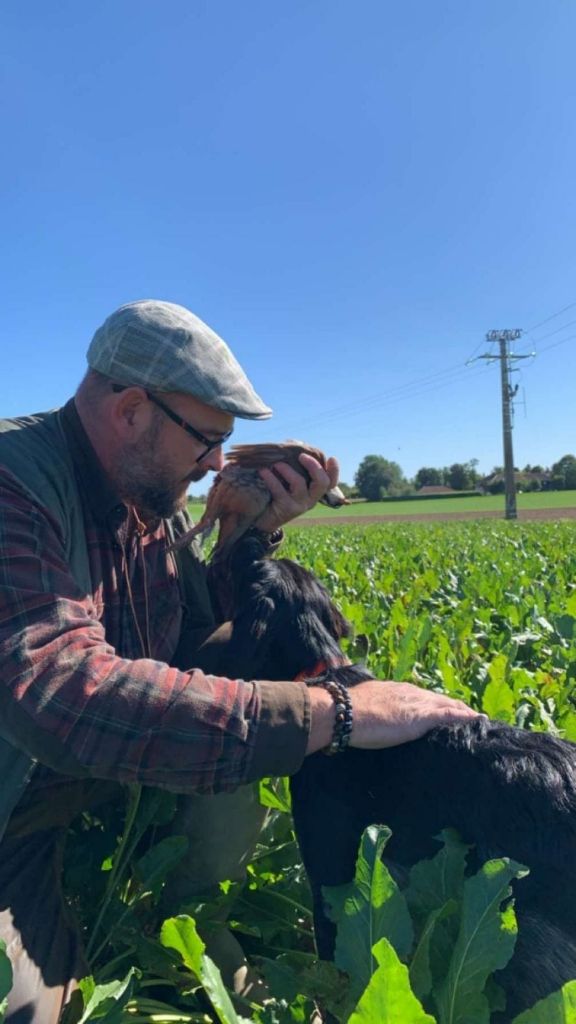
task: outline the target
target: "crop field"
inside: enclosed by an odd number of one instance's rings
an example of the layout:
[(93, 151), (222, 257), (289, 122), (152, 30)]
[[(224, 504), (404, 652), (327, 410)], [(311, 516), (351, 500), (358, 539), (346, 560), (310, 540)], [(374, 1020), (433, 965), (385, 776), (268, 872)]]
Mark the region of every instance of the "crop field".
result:
[[(337, 510), (320, 504), (296, 521), (295, 526), (337, 523), (348, 525), (355, 522), (402, 519), (415, 520), (421, 519), (490, 518), (504, 518), (504, 497), (500, 495), (474, 495), (461, 498), (454, 497), (375, 502), (354, 502)], [(576, 518), (576, 491), (549, 491), (521, 494), (517, 495), (518, 518)], [(201, 518), (205, 506), (196, 500), (189, 503), (189, 510), (195, 522)]]
[[(430, 890), (448, 863), (456, 873), (451, 908), (429, 910), (424, 924), (403, 905), (398, 915), (385, 912), (389, 899), (403, 900), (378, 857), (387, 834), (383, 827), (366, 831), (359, 854), (357, 880), (341, 892), (326, 893), (338, 923), (337, 966), (317, 963), (314, 951), (309, 892), (292, 831), (286, 780), (264, 780), (259, 791), (270, 812), (243, 884), (226, 881), (208, 903), (182, 906), (180, 915), (163, 921), (160, 907), (164, 882), (187, 848), (183, 837), (159, 838), (175, 807), (169, 794), (132, 787), (126, 804), (81, 820), (70, 837), (66, 859), (66, 892), (85, 930), (93, 977), (82, 982), (81, 1010), (70, 1021), (206, 1022), (276, 1024), (308, 1021), (317, 997), (342, 1024), (487, 1024), (500, 996), (491, 974), (511, 956), (516, 936), (515, 912), (507, 899), (510, 881), (525, 869), (504, 859), (490, 862), (472, 878), (464, 878), (464, 849), (455, 837), (446, 837), (445, 849), (415, 875)], [(496, 719), (576, 740), (576, 522), (476, 522), (292, 528), (281, 553), (315, 570), (356, 632), (348, 642), (350, 657), (366, 662), (377, 677), (408, 680), (461, 698)], [(233, 1004), (200, 938), (227, 912), (233, 931), (269, 986), (267, 994)], [(517, 1019), (517, 1024), (559, 1024), (575, 1020), (576, 981)], [(450, 913), (458, 936), (451, 951), (440, 956), (434, 945), (440, 917)]]
[[(318, 505), (301, 519), (334, 519), (354, 517), (394, 517), (433, 516), (450, 518), (461, 515), (469, 516), (474, 513), (481, 515), (504, 516), (504, 495), (473, 495), (464, 497), (435, 498), (374, 502), (354, 502), (349, 506), (338, 509), (333, 509), (323, 505)], [(571, 517), (576, 511), (576, 491), (547, 491), (517, 494), (517, 504), (519, 516), (536, 512), (566, 513), (566, 517)]]
[(536, 728), (560, 728), (568, 738), (576, 740), (576, 711), (572, 701), (576, 677), (576, 524), (560, 522), (538, 523), (391, 524), (291, 531), (282, 550), (303, 564), (314, 568), (361, 639), (362, 654), (378, 677), (409, 680), (447, 691), (499, 719)]

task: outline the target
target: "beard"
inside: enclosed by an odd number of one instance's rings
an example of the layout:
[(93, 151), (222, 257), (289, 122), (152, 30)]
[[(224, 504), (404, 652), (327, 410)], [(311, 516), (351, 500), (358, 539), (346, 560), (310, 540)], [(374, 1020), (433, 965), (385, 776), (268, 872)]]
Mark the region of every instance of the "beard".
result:
[(117, 475), (116, 484), (123, 501), (134, 506), (145, 523), (160, 518), (169, 518), (186, 507), (188, 486), (193, 482), (201, 480), (208, 471), (196, 466), (184, 477), (174, 479), (174, 471), (167, 466), (165, 458), (161, 460), (155, 452), (160, 426), (156, 420), (138, 443), (124, 452), (124, 457), (119, 460), (121, 466)]

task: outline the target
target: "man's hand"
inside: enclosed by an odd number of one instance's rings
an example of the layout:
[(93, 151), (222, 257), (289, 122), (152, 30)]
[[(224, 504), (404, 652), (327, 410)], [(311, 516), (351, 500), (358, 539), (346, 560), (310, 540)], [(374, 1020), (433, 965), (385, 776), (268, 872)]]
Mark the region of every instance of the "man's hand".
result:
[[(436, 726), (455, 723), (477, 717), (477, 713), (461, 701), (420, 688), (410, 683), (370, 680), (358, 684), (350, 689), (354, 715), (353, 728), (350, 741), (350, 746), (370, 749), (395, 746), (418, 738)], [(307, 753), (312, 753), (329, 745), (332, 738), (334, 719), (334, 704), (329, 694), (320, 687), (311, 687), (309, 692), (311, 701), (311, 725)]]
[[(315, 458), (306, 454), (300, 454), (299, 461), (311, 478), (309, 483), (299, 473), (285, 462), (277, 462), (272, 469), (261, 469), (260, 474), (272, 494), (272, 502), (255, 524), (262, 531), (272, 533), (287, 522), (301, 515), (313, 507), (324, 494), (338, 483), (339, 468), (337, 460), (332, 457), (328, 458), (325, 470)], [(277, 472), (282, 479), (278, 480)]]

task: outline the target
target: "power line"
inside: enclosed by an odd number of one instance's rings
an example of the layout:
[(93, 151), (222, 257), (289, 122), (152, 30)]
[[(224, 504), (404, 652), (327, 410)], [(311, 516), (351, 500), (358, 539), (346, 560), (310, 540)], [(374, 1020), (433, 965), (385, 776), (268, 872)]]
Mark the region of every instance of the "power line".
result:
[(305, 421), (299, 421), (298, 428), (327, 423), (335, 419), (348, 418), (363, 414), (367, 411), (385, 402), (386, 405), (413, 400), (451, 385), (464, 378), (469, 379), (487, 372), (487, 368), (472, 370), (457, 365), (452, 371), (442, 371), (444, 380), (433, 380), (438, 374), (412, 382), (367, 400), (356, 402), (346, 407), (344, 412), (340, 409), (328, 410), (316, 417), (312, 417)]
[(539, 323), (525, 330), (525, 332), (528, 333), (537, 329), (544, 325), (563, 313), (576, 306), (576, 302), (572, 302), (572, 303), (564, 307), (545, 319)]
[[(298, 429), (330, 422), (341, 417), (352, 417), (383, 403), (390, 404), (394, 402), (414, 399), (445, 387), (465, 377), (478, 376), (467, 368), (469, 364), (476, 361), (475, 356), (483, 342), (479, 342), (465, 364), (457, 363), (420, 378), (415, 379), (406, 383), (345, 404), (326, 409), (314, 416), (299, 421)], [(552, 314), (522, 333), (529, 333), (543, 326), (563, 313), (576, 306), (575, 301)], [(576, 322), (573, 320), (538, 339), (534, 339), (535, 344), (562, 331)], [(576, 335), (566, 338), (540, 349), (540, 354), (569, 340)], [(535, 353), (521, 352), (517, 355), (522, 356)], [(282, 429), (281, 421), (276, 427)]]
[[(540, 337), (541, 338), (534, 339), (535, 343), (539, 343), (544, 340), (560, 332), (576, 323), (576, 319), (568, 322), (560, 327), (557, 328), (553, 331), (547, 333)], [(532, 333), (530, 332), (524, 332), (527, 333)]]
[(361, 412), (376, 405), (399, 398), (408, 397), (413, 389), (437, 380), (441, 378), (451, 378), (456, 374), (467, 372), (462, 364), (454, 364), (454, 366), (445, 368), (434, 373), (377, 393), (357, 399), (351, 402), (324, 410), (316, 415), (300, 422), (302, 426), (325, 421), (341, 416), (350, 415), (357, 411)]
[(546, 346), (536, 352), (530, 353), (523, 352), (518, 353), (522, 355), (527, 354), (531, 354), (536, 357), (545, 352), (551, 349), (559, 346), (563, 344), (576, 338), (576, 334), (573, 334), (565, 338), (561, 339)]
[(539, 351), (543, 352), (548, 351), (548, 350), (559, 346), (568, 341), (572, 340), (576, 338), (576, 334), (574, 334), (563, 339), (559, 339), (558, 341), (551, 344)]

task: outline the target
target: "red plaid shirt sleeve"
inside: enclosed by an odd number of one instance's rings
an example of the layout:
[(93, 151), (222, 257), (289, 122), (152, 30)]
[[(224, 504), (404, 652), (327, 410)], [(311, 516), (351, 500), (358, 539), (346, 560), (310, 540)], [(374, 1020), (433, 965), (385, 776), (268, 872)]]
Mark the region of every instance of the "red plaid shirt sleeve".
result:
[(298, 769), (304, 755), (308, 725), (308, 703), (304, 686), (292, 683), (254, 683), (209, 676), (198, 670), (186, 673), (150, 659), (129, 660), (118, 657), (107, 640), (90, 595), (82, 594), (69, 571), (59, 527), (48, 511), (35, 503), (10, 474), (0, 471), (0, 711), (3, 732), (12, 743), (39, 761), (65, 773), (160, 786), (179, 791), (212, 792), (231, 788), (264, 774), (288, 774)]

